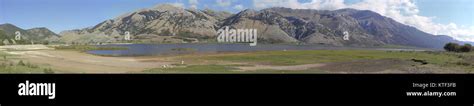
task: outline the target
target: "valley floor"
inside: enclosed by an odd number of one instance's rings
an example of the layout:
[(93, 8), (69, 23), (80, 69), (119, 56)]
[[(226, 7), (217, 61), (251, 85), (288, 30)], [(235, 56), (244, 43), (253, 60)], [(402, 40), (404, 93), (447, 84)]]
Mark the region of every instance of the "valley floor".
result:
[[(310, 50), (280, 51), (268, 51), (229, 53), (207, 53), (166, 56), (117, 57), (97, 56), (78, 51), (70, 50), (55, 50), (45, 46), (37, 45), (14, 50), (8, 49), (1, 50), (4, 60), (2, 64), (20, 64), (19, 60), (37, 67), (30, 67), (30, 65), (7, 65), (9, 71), (4, 73), (29, 73), (19, 70), (14, 67), (28, 67), (28, 70), (41, 70), (30, 73), (40, 73), (47, 72), (51, 70), (55, 73), (470, 73), (474, 72), (474, 53), (452, 53), (429, 51), (395, 51), (373, 50)], [(419, 61), (425, 61), (428, 64), (424, 64)], [(0, 73), (2, 71), (0, 66)], [(26, 69), (18, 68), (24, 70)]]

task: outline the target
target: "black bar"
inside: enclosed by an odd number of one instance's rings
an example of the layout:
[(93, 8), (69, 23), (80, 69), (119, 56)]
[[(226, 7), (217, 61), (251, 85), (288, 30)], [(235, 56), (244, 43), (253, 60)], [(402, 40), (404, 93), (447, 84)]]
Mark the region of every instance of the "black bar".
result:
[[(474, 75), (464, 74), (450, 74), (446, 75), (436, 74), (384, 74), (380, 75), (362, 74), (286, 74), (133, 74), (129, 75), (121, 74), (54, 74), (50, 75), (46, 74), (4, 74), (0, 76), (0, 104), (20, 104), (26, 103), (43, 104), (145, 104), (250, 104), (363, 104), (470, 104), (470, 106), (474, 103), (473, 96), (474, 86)], [(412, 91), (418, 91), (422, 89), (412, 87), (412, 83), (429, 83), (431, 82), (438, 83), (447, 82), (456, 83), (456, 88), (443, 88), (429, 89), (427, 90), (455, 91), (457, 95), (452, 97), (407, 97), (405, 92)], [(32, 82), (56, 83), (56, 98), (51, 100), (44, 96), (31, 97), (25, 96), (18, 96), (18, 84), (27, 81)]]

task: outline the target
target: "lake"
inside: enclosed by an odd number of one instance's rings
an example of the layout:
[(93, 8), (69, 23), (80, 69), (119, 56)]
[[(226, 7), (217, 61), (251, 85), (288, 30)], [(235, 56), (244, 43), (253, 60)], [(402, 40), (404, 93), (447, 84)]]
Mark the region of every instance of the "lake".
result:
[(358, 49), (387, 50), (403, 50), (407, 51), (408, 50), (412, 51), (414, 49), (395, 49), (373, 48), (349, 47), (340, 47), (320, 45), (307, 45), (285, 44), (259, 44), (256, 46), (250, 46), (247, 44), (194, 44), (189, 43), (185, 44), (118, 44), (100, 45), (97, 46), (101, 47), (125, 47), (129, 49), (125, 50), (96, 50), (88, 51), (87, 53), (99, 55), (120, 56), (142, 56), (165, 55), (183, 54), (196, 53), (208, 53), (231, 52), (240, 52), (259, 51), (292, 50), (343, 50), (352, 49), (356, 50)]

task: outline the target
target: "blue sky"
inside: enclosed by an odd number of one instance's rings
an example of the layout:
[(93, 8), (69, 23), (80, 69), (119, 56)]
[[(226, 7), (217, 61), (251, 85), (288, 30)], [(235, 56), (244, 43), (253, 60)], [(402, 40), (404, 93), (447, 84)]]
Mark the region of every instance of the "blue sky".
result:
[[(93, 26), (105, 20), (113, 18), (125, 13), (134, 11), (143, 8), (148, 8), (161, 3), (172, 3), (183, 4), (185, 8), (191, 8), (194, 4), (198, 9), (209, 8), (219, 10), (234, 12), (248, 8), (259, 9), (263, 7), (256, 4), (264, 4), (269, 7), (280, 7), (299, 8), (303, 7), (313, 9), (325, 9), (323, 5), (342, 8), (355, 7), (359, 6), (358, 10), (366, 8), (373, 9), (372, 7), (364, 7), (360, 5), (352, 5), (358, 3), (370, 1), (372, 0), (255, 0), (259, 2), (251, 0), (0, 0), (0, 24), (7, 23), (13, 24), (25, 29), (37, 27), (46, 27), (57, 33), (64, 30), (83, 28)], [(418, 12), (414, 15), (400, 17), (389, 13), (385, 15), (403, 23), (417, 27), (426, 32), (440, 34), (451, 34), (456, 38), (467, 40), (474, 40), (474, 18), (474, 0), (408, 0), (408, 6), (406, 0), (400, 0), (399, 4), (391, 2), (396, 0), (390, 0), (390, 2), (379, 2), (392, 6), (406, 6), (412, 8), (410, 4), (414, 4)], [(437, 25), (439, 26), (429, 29), (423, 27)], [(384, 15), (385, 11), (378, 11), (377, 9), (373, 10)], [(443, 27), (446, 31), (442, 32), (437, 32)], [(296, 1), (296, 5), (290, 5), (292, 1)], [(455, 24), (456, 28), (447, 28)], [(423, 19), (419, 21), (413, 21), (413, 19)], [(343, 1), (342, 7), (339, 1)], [(312, 8), (316, 6), (321, 6), (323, 7)], [(451, 29), (457, 30), (454, 33)], [(314, 3), (319, 1), (323, 1), (320, 3)], [(378, 2), (383, 0), (375, 0)], [(379, 7), (382, 8), (389, 8), (387, 7)], [(401, 14), (405, 13), (403, 10)], [(424, 23), (431, 23), (426, 25)], [(459, 36), (454, 35), (459, 34)]]
[(417, 3), (419, 8), (421, 9), (420, 14), (424, 16), (432, 16), (437, 17), (433, 20), (436, 22), (447, 24), (451, 22), (466, 26), (473, 26), (474, 24), (474, 0), (416, 0), (415, 3)]

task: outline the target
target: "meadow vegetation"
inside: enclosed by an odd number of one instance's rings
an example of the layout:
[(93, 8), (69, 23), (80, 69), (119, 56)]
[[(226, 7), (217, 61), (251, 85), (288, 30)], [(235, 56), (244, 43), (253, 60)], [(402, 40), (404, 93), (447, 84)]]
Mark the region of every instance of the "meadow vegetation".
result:
[(0, 73), (16, 73), (14, 74), (21, 73), (42, 73), (51, 74), (55, 72), (50, 68), (48, 67), (42, 67), (38, 65), (30, 63), (31, 62), (24, 61), (19, 58), (15, 55), (11, 55), (6, 53), (2, 51), (0, 51), (0, 57), (3, 59), (0, 59)]
[[(421, 60), (430, 65), (437, 66), (449, 69), (452, 68), (460, 68), (468, 72), (474, 72), (474, 53), (462, 53), (438, 51), (392, 51), (370, 50), (298, 50), (296, 51), (263, 51), (239, 53), (231, 53), (215, 55), (189, 56), (182, 56), (178, 59), (193, 60), (197, 62), (208, 61), (206, 62), (213, 61), (216, 63), (221, 63), (221, 61), (240, 63), (247, 63), (248, 65), (257, 64), (280, 66), (285, 66), (309, 64), (315, 64), (319, 63), (323, 64), (330, 63), (346, 62), (357, 61), (374, 60), (393, 59), (405, 61)], [(145, 72), (166, 73), (197, 73), (201, 72), (208, 73), (213, 73), (208, 70), (223, 73), (250, 73), (254, 72), (263, 73), (271, 72), (278, 73), (297, 73), (320, 72), (320, 71), (316, 69), (295, 71), (287, 70), (261, 70), (246, 72), (238, 71), (238, 66), (232, 65), (222, 64), (204, 65), (196, 62), (197, 65), (191, 65), (169, 68), (158, 68), (146, 70)]]

